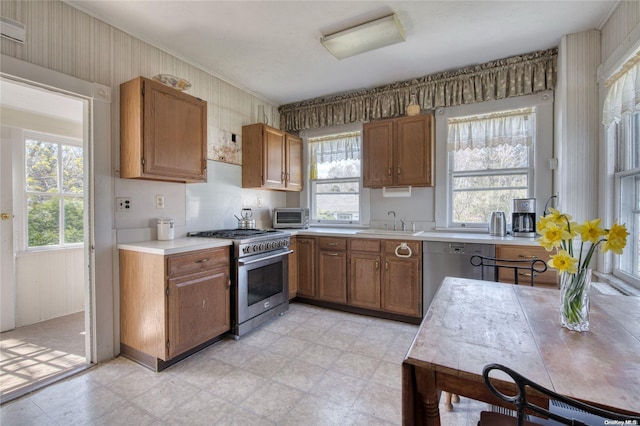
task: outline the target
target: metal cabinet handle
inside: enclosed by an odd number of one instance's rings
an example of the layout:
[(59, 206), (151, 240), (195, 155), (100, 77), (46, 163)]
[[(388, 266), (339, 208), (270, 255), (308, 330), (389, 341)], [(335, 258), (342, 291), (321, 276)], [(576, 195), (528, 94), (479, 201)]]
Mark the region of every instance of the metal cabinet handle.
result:
[(388, 271), (389, 269), (389, 265), (388, 261), (385, 261), (385, 271)]
[(536, 259), (539, 258), (535, 255), (529, 255), (519, 254), (518, 256), (519, 258), (530, 259)]
[(401, 168), (399, 167), (397, 167), (397, 176), (400, 176), (401, 174)]
[(326, 253), (326, 255), (333, 256), (337, 256), (340, 254), (336, 253)]
[(392, 169), (390, 166), (388, 169), (388, 177), (391, 177), (392, 175)]
[(376, 261), (375, 264), (375, 270), (378, 270), (379, 268), (379, 261)]
[(195, 260), (194, 263), (206, 263), (210, 261), (210, 259), (209, 258), (205, 258), (203, 259)]
[(327, 244), (330, 246), (335, 246), (339, 245), (335, 242), (331, 242)]

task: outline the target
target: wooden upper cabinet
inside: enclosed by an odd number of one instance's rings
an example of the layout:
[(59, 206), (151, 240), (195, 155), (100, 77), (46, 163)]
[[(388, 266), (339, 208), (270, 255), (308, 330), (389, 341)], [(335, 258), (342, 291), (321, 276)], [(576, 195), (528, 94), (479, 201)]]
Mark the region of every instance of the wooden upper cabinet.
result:
[(433, 119), (431, 114), (410, 117), (405, 117), (388, 120), (382, 120), (363, 124), (363, 183), (365, 187), (402, 186), (433, 186)]
[(365, 123), (363, 127), (363, 185), (366, 187), (372, 187), (393, 186), (393, 176), (392, 172), (393, 164), (393, 142), (394, 129), (393, 120), (386, 120), (369, 123)]
[(120, 84), (120, 177), (180, 182), (203, 182), (207, 181), (206, 164), (207, 140), (207, 102), (157, 82), (141, 77)]
[(432, 115), (423, 115), (398, 119), (396, 122), (397, 128), (397, 140), (394, 147), (395, 171), (395, 183), (399, 185), (408, 186), (432, 186), (432, 147), (433, 143), (432, 138)]
[(263, 127), (263, 144), (262, 148), (263, 152), (263, 187), (268, 188), (281, 189), (284, 183), (285, 171), (285, 141), (284, 132), (265, 126)]
[(301, 191), (303, 187), (302, 167), (303, 159), (303, 150), (302, 139), (292, 135), (285, 134), (286, 152), (286, 186), (288, 190), (295, 191)]
[(302, 191), (302, 143), (301, 139), (277, 129), (259, 123), (251, 125), (243, 126), (242, 137), (242, 187), (247, 188), (256, 188), (295, 191)]

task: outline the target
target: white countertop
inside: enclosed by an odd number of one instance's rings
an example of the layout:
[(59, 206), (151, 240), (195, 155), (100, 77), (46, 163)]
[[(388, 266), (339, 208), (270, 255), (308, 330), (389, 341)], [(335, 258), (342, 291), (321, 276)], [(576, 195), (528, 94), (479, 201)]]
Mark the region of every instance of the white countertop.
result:
[(232, 240), (213, 238), (188, 237), (171, 240), (154, 240), (141, 242), (117, 244), (118, 249), (136, 251), (155, 254), (166, 255), (176, 254), (186, 252), (228, 246), (232, 244)]
[(476, 243), (532, 246), (540, 246), (536, 238), (515, 237), (511, 236), (501, 237), (492, 236), (487, 233), (465, 232), (433, 231), (426, 231), (420, 232), (415, 235), (401, 233), (393, 234), (383, 231), (376, 233), (369, 229), (366, 233), (359, 232), (363, 229), (345, 228), (324, 228), (314, 227), (314, 228), (291, 230), (285, 230), (293, 235), (320, 236), (351, 237), (365, 238), (388, 239), (396, 239), (422, 241), (457, 242)]
[[(419, 232), (415, 235), (402, 233), (394, 234), (382, 232), (376, 233), (369, 230), (365, 233), (361, 233), (362, 229), (346, 228), (309, 228), (307, 229), (288, 229), (282, 230), (293, 235), (316, 236), (351, 237), (365, 238), (422, 241), (456, 242), (532, 246), (540, 246), (535, 238), (515, 237), (511, 236), (501, 237), (492, 236), (487, 233), (432, 231)], [(232, 245), (232, 240), (225, 239), (190, 237), (162, 241), (154, 240), (141, 242), (117, 244), (118, 249), (136, 251), (163, 255), (167, 255)]]

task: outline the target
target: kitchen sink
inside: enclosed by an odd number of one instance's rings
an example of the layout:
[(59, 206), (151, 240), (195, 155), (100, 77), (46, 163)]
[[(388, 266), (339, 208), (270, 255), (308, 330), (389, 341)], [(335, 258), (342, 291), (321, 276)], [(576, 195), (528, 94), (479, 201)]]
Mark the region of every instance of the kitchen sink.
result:
[(370, 234), (393, 235), (397, 235), (414, 236), (418, 235), (423, 231), (406, 231), (398, 230), (376, 229), (372, 228), (370, 229), (359, 230), (355, 233), (360, 234)]

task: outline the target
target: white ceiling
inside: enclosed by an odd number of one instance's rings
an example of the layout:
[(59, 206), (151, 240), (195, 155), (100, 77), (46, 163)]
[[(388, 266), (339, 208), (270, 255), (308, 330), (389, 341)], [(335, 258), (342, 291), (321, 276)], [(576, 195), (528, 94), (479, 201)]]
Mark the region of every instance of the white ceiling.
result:
[[(515, 55), (558, 46), (561, 35), (601, 27), (619, 0), (553, 1), (454, 1), (264, 1), (165, 0), (161, 1), (119, 0), (68, 0), (67, 3), (264, 99), (278, 105), (397, 82)], [(405, 30), (407, 41), (338, 61), (318, 42), (322, 36), (391, 13), (397, 14)]]

